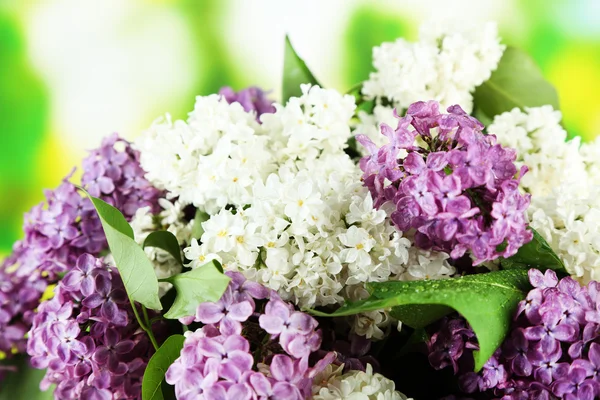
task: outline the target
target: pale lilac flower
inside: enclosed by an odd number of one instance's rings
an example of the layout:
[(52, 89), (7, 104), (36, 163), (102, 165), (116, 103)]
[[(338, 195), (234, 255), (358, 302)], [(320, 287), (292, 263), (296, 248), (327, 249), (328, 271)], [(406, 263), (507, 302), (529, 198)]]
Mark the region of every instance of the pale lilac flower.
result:
[[(294, 310), (293, 306), (282, 301), (276, 293), (256, 284), (246, 281), (241, 273), (227, 272), (231, 280), (222, 298), (217, 303), (202, 303), (192, 319), (184, 319), (184, 323), (194, 321), (205, 323), (203, 327), (193, 332), (188, 332), (180, 356), (169, 368), (166, 374), (167, 383), (175, 386), (175, 392), (178, 399), (222, 399), (226, 400), (261, 399), (301, 400), (310, 397), (313, 377), (336, 359), (334, 353), (318, 354), (321, 344), (321, 332), (316, 330), (318, 322), (308, 315)], [(256, 301), (271, 297), (262, 312), (255, 312)], [(256, 370), (258, 363), (268, 365), (268, 375)], [(309, 357), (320, 359), (315, 365), (309, 367)], [(249, 339), (254, 339), (252, 351)]]
[[(41, 304), (28, 334), (27, 349), (33, 367), (47, 370), (40, 388), (45, 389), (52, 385), (56, 386), (54, 394), (56, 399), (103, 399), (112, 400), (128, 398), (139, 398), (144, 368), (152, 353), (148, 337), (138, 326), (129, 302), (118, 299), (124, 291), (123, 283), (118, 273), (90, 255), (82, 254), (77, 261), (78, 267), (71, 270), (63, 279), (70, 284), (59, 282), (52, 299)], [(89, 283), (83, 284), (88, 277), (95, 277)]]

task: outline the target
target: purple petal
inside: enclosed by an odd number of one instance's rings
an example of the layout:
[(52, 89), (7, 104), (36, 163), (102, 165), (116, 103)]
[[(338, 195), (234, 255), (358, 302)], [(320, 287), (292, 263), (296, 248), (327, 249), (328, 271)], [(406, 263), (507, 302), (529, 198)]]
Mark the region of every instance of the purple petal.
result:
[(83, 306), (88, 307), (86, 308), (94, 309), (100, 306), (105, 302), (105, 298), (101, 295), (98, 293), (93, 293), (93, 294), (85, 298), (82, 302)]
[(278, 354), (273, 357), (270, 368), (271, 374), (276, 381), (292, 381), (294, 373), (294, 367), (293, 362), (289, 356)]
[(252, 314), (254, 310), (250, 302), (246, 301), (241, 301), (243, 302), (233, 304), (228, 310), (227, 317), (237, 321), (242, 322), (246, 321)]
[(207, 324), (216, 324), (222, 319), (224, 315), (223, 310), (223, 306), (219, 304), (215, 303), (210, 303), (206, 302), (199, 305), (196, 312), (196, 319), (200, 322)]
[(284, 328), (284, 322), (280, 317), (264, 314), (259, 317), (259, 323), (261, 328), (267, 332), (274, 335), (276, 334), (280, 334)]
[(199, 353), (207, 357), (215, 357), (221, 359), (222, 355), (226, 354), (223, 346), (214, 340), (207, 338), (199, 338), (197, 345), (197, 349)]

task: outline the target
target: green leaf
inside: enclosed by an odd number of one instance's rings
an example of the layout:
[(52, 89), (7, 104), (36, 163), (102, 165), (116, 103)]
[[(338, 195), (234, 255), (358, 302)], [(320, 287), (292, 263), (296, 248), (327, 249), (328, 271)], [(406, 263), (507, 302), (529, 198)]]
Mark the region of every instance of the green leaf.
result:
[(549, 104), (558, 110), (559, 106), (558, 96), (556, 90), (549, 82), (545, 80), (536, 64), (530, 56), (517, 48), (507, 47), (499, 63), (498, 67), (492, 74), (489, 80), (477, 87), (474, 93), (474, 101), (475, 109), (484, 114), (490, 119), (497, 115), (511, 110), (516, 107), (523, 109), (527, 107), (534, 107)]
[(284, 60), (284, 66), (282, 88), (282, 103), (284, 104), (292, 97), (300, 97), (302, 93), (300, 86), (302, 84), (307, 84), (320, 85), (309, 69), (304, 61), (297, 54), (292, 45), (288, 36), (286, 35), (285, 41)]
[(29, 366), (27, 357), (22, 355), (12, 359), (3, 361), (2, 364), (13, 366), (17, 368), (18, 372), (9, 372), (0, 386), (0, 400), (49, 400), (54, 399), (53, 390), (54, 392), (54, 386), (43, 392), (39, 388), (40, 383), (46, 372), (46, 370), (35, 369)]
[(411, 327), (416, 329), (425, 327), (454, 311), (452, 308), (445, 305), (433, 304), (427, 304), (423, 305), (419, 304), (412, 304), (408, 305), (402, 305), (392, 308), (390, 315), (398, 320)]
[(171, 232), (162, 230), (164, 231), (155, 231), (149, 234), (143, 243), (143, 247), (156, 247), (166, 251), (180, 264), (183, 265), (183, 261), (181, 255), (181, 251), (180, 246), (176, 237)]
[(142, 387), (142, 400), (162, 400), (164, 399), (161, 387), (167, 371), (169, 367), (180, 355), (181, 350), (183, 349), (185, 337), (182, 335), (172, 335), (165, 341), (149, 361), (143, 376)]
[(542, 270), (550, 269), (567, 273), (566, 269), (563, 263), (546, 241), (534, 228), (528, 227), (533, 233), (533, 239), (528, 243), (519, 248), (516, 254), (506, 259), (502, 258), (500, 261), (502, 268), (506, 269), (523, 268), (527, 269), (534, 268)]
[(214, 260), (196, 269), (165, 279), (165, 281), (172, 283), (177, 291), (177, 295), (172, 306), (164, 316), (165, 318), (176, 319), (187, 316), (194, 315), (199, 304), (205, 302), (215, 302), (220, 299), (231, 279), (218, 270), (220, 266), (218, 262)]
[(158, 310), (162, 309), (158, 293), (159, 289), (157, 280), (153, 265), (146, 255), (143, 249), (135, 242), (133, 231), (119, 210), (100, 199), (92, 196), (84, 191), (90, 198), (99, 216), (112, 254), (128, 295), (132, 300), (136, 301), (150, 309)]
[(416, 321), (433, 321), (440, 316), (441, 306), (452, 308), (464, 316), (473, 329), (478, 339), (480, 351), (474, 352), (475, 370), (480, 370), (485, 363), (502, 343), (509, 329), (515, 309), (530, 288), (526, 270), (514, 269), (466, 276), (444, 280), (424, 281), (391, 281), (379, 283), (368, 283), (367, 287), (371, 294), (368, 299), (346, 304), (332, 314), (323, 313), (312, 310), (312, 314), (324, 316), (343, 316), (364, 312), (392, 308), (392, 314), (395, 307), (405, 306), (402, 310), (403, 315), (408, 315), (410, 310), (409, 305), (417, 305), (413, 308)]
[(198, 209), (195, 214), (194, 221), (192, 229), (192, 238), (199, 240), (204, 232), (204, 230), (202, 226), (202, 223), (206, 221), (210, 218), (209, 214), (206, 213)]

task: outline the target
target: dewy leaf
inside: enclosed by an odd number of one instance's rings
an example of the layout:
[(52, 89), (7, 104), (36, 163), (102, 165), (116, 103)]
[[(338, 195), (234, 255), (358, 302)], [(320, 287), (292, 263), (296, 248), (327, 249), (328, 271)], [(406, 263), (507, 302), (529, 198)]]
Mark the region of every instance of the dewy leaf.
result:
[(282, 103), (285, 104), (290, 97), (300, 97), (302, 93), (300, 86), (302, 84), (308, 84), (319, 85), (318, 82), (302, 59), (298, 55), (291, 44), (289, 37), (286, 34), (285, 42), (283, 80), (282, 85)]
[(208, 214), (198, 209), (195, 214), (192, 230), (192, 238), (198, 239), (199, 240), (204, 232), (202, 225), (203, 222), (207, 221), (210, 217)]
[(129, 297), (150, 309), (158, 310), (162, 309), (158, 293), (159, 289), (157, 280), (153, 265), (146, 255), (143, 249), (134, 240), (133, 230), (119, 210), (100, 199), (91, 196), (86, 192), (96, 209), (101, 221), (108, 243), (111, 252)]
[(474, 93), (474, 104), (476, 109), (491, 119), (495, 116), (504, 112), (509, 111), (516, 107), (520, 108), (541, 106), (548, 104), (559, 110), (559, 103), (557, 93), (555, 89), (549, 82), (545, 80), (536, 64), (530, 56), (517, 48), (507, 47), (499, 63), (498, 67), (491, 75), (490, 79), (477, 87)]
[(534, 228), (530, 227), (528, 229), (532, 230), (533, 234), (533, 239), (528, 243), (519, 248), (516, 254), (509, 258), (500, 260), (501, 267), (505, 269), (523, 268), (527, 269), (534, 268), (542, 270), (551, 269), (567, 273), (566, 269), (563, 263), (546, 241)]
[(169, 366), (179, 357), (184, 344), (185, 337), (182, 335), (172, 335), (167, 339), (150, 359), (143, 376), (142, 387), (142, 400), (164, 400), (161, 386)]
[(164, 316), (165, 318), (176, 319), (187, 316), (195, 315), (197, 307), (200, 303), (207, 302), (215, 302), (220, 299), (228, 285), (230, 278), (219, 271), (219, 267), (218, 262), (214, 260), (198, 268), (166, 279), (169, 282), (173, 284), (177, 291), (177, 295), (172, 306)]
[(530, 288), (526, 270), (514, 269), (466, 276), (444, 280), (424, 281), (393, 281), (366, 284), (371, 294), (368, 299), (346, 304), (332, 314), (311, 311), (314, 315), (329, 316), (342, 316), (383, 309), (392, 309), (392, 315), (397, 306), (402, 306), (402, 314), (408, 316), (412, 304), (415, 315), (414, 319), (418, 321), (434, 320), (440, 316), (441, 306), (452, 308), (465, 317), (473, 329), (479, 342), (480, 350), (474, 353), (476, 371), (480, 370), (485, 363), (502, 343), (509, 329), (515, 309)]
[(148, 235), (144, 242), (143, 247), (156, 247), (166, 251), (181, 265), (183, 264), (180, 247), (176, 237), (171, 232), (162, 230), (164, 231), (154, 231)]

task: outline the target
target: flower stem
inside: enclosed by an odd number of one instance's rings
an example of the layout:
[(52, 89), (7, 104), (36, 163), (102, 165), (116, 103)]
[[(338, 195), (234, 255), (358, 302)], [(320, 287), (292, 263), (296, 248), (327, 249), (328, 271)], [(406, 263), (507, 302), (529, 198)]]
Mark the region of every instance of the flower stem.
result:
[(148, 318), (146, 309), (143, 305), (142, 308), (144, 320), (141, 319), (134, 301), (130, 298), (129, 298), (134, 314), (141, 328), (146, 332), (149, 337), (152, 344), (155, 350), (158, 350), (159, 347), (157, 342), (152, 331), (151, 326), (147, 326)]

